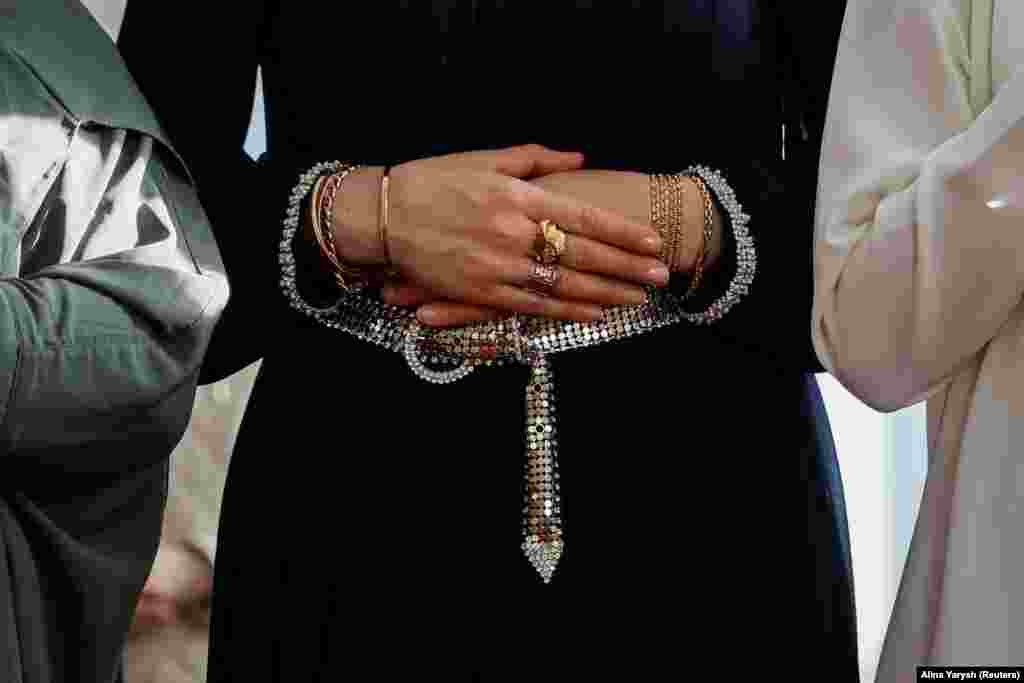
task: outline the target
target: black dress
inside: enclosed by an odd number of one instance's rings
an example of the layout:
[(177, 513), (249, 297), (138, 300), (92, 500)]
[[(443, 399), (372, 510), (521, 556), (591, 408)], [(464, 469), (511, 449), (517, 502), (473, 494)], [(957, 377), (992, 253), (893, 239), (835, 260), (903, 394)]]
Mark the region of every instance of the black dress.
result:
[[(523, 672), (538, 680), (556, 672), (629, 667), (635, 672), (735, 668), (737, 674), (779, 666), (841, 681), (857, 679), (856, 643), (846, 520), (831, 434), (812, 373), (820, 371), (810, 340), (812, 214), (819, 144), (843, 3), (804, 3), (792, 11), (750, 1), (505, 3), (376, 0), (363, 3), (249, 2), (177, 3), (175, 11), (147, 14), (143, 3), (130, 3), (120, 43), (127, 62), (195, 174), (233, 282), (233, 296), (205, 367), (209, 382), (261, 356), (265, 359), (233, 456), (222, 514), (212, 628), (211, 681), (333, 681), (370, 666), (369, 680), (392, 680), (393, 670)], [(277, 246), (286, 199), (300, 172), (319, 160), (340, 159), (373, 165), (529, 142), (586, 153), (588, 167), (670, 173), (700, 162), (722, 171), (752, 219), (759, 262), (752, 293), (721, 322), (704, 328), (681, 324), (647, 335), (556, 356), (566, 551), (552, 583), (544, 586), (519, 550), (525, 368), (489, 368), (441, 388), (414, 378), (401, 356), (324, 328), (290, 310), (278, 289)], [(257, 63), (263, 67), (270, 153), (256, 165), (242, 153)], [(723, 288), (734, 267), (726, 257), (708, 291)]]

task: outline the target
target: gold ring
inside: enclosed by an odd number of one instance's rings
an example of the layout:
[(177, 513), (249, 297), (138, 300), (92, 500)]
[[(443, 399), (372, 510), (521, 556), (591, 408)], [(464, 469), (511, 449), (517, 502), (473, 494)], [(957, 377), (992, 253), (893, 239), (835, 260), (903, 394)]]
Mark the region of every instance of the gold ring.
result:
[(566, 234), (555, 222), (548, 220), (543, 220), (538, 224), (537, 257), (541, 263), (550, 265), (558, 262), (565, 250), (566, 244)]
[(533, 262), (529, 278), (529, 285), (527, 289), (543, 296), (551, 296), (560, 278), (560, 270), (557, 265), (538, 262)]

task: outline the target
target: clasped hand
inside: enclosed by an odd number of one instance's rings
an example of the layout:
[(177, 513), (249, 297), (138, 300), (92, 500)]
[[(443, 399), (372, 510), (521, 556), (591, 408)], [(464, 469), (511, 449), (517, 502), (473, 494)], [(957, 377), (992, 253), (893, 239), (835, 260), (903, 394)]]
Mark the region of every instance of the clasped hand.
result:
[[(557, 152), (533, 144), (502, 150), (463, 153), (412, 161), (391, 170), (390, 217), (387, 235), (387, 250), (402, 278), (384, 286), (385, 302), (416, 307), (420, 321), (432, 326), (453, 326), (520, 313), (566, 320), (594, 321), (602, 318), (602, 306), (644, 303), (646, 296), (642, 285), (662, 286), (668, 282), (668, 269), (656, 258), (662, 242), (647, 218), (647, 181), (642, 174), (582, 170), (582, 154)], [(540, 220), (556, 222), (567, 235), (564, 253), (560, 256), (558, 282), (547, 297), (529, 288)], [(346, 254), (346, 234), (336, 226), (336, 240)], [(348, 244), (357, 252), (367, 246)]]

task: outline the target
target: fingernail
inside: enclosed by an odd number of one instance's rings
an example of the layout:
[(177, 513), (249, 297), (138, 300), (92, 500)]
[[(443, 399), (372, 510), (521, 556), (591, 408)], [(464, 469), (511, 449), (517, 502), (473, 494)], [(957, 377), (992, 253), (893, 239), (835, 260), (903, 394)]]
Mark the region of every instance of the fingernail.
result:
[(641, 289), (629, 289), (627, 296), (627, 301), (626, 303), (634, 305), (640, 305), (647, 302), (647, 295), (645, 290)]
[(648, 249), (653, 254), (659, 253), (663, 245), (663, 242), (660, 236), (653, 235), (646, 237), (643, 241), (644, 247)]
[(438, 322), (437, 317), (433, 310), (426, 307), (418, 309), (415, 317), (422, 323), (428, 325), (434, 325)]
[(668, 284), (670, 276), (669, 269), (663, 264), (661, 264), (647, 271), (646, 275), (646, 279), (657, 286), (662, 286)]

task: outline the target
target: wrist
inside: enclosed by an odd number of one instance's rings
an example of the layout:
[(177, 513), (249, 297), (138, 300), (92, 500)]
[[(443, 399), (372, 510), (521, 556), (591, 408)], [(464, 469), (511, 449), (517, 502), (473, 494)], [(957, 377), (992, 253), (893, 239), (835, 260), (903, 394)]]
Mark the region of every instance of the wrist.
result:
[[(705, 275), (714, 270), (721, 257), (724, 224), (721, 212), (712, 192), (710, 193), (711, 201), (711, 238), (706, 240), (699, 234), (703, 229), (705, 220), (703, 215), (696, 219), (692, 229), (696, 231), (693, 239), (704, 241), (704, 260), (703, 264)], [(698, 201), (696, 206), (701, 206), (700, 194), (697, 190)]]
[(685, 242), (688, 246), (683, 263), (676, 264), (680, 270), (689, 272), (695, 268), (700, 252), (703, 248), (704, 254), (703, 266), (705, 273), (713, 269), (721, 254), (723, 220), (715, 202), (711, 200), (711, 240), (706, 240), (704, 233), (705, 223), (704, 200), (696, 182), (692, 177), (684, 177), (686, 197), (684, 208), (684, 223), (687, 233)]
[(303, 299), (314, 303), (319, 307), (327, 307), (337, 300), (337, 284), (335, 279), (333, 266), (323, 252), (315, 236), (312, 221), (312, 200), (308, 196), (301, 206), (302, 221), (292, 244), (292, 252), (296, 269), (295, 284)]
[(334, 212), (334, 239), (340, 256), (345, 262), (355, 266), (385, 265), (388, 261), (388, 252), (379, 235), (381, 182), (384, 166), (361, 167), (351, 173), (337, 191)]

